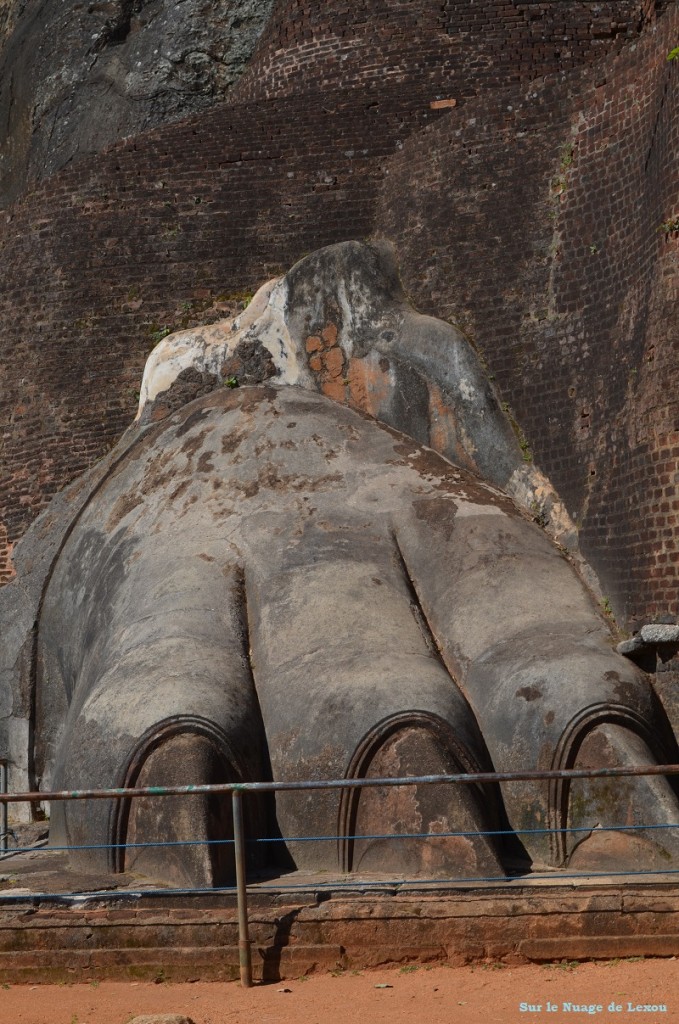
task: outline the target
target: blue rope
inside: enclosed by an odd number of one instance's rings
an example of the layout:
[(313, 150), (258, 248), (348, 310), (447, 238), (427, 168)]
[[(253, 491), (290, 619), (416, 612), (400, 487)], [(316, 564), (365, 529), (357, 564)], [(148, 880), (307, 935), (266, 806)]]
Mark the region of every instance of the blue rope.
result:
[(234, 845), (234, 839), (217, 839), (213, 840), (192, 840), (164, 841), (141, 843), (97, 844), (62, 846), (18, 847), (6, 852), (12, 856), (22, 853), (44, 853), (78, 851), (87, 850), (147, 848), (196, 846), (207, 845)]
[[(561, 833), (624, 832), (679, 828), (679, 823), (612, 826), (588, 826), (559, 828), (490, 830), (486, 831), (463, 831), (432, 833), (412, 833), (336, 836), (301, 836), (270, 838), (248, 839), (248, 844), (261, 844), (303, 842), (335, 842), (341, 839), (348, 840), (382, 840), (429, 839), (459, 837), (554, 834)], [(95, 844), (64, 846), (18, 847), (8, 851), (6, 855), (16, 855), (22, 853), (42, 853), (113, 849), (155, 848), (220, 845), (233, 845), (234, 839), (213, 839), (209, 840), (186, 840), (139, 843)]]
[(335, 836), (290, 837), (282, 838), (266, 838), (246, 840), (251, 843), (306, 842), (317, 841), (334, 841), (340, 839), (353, 840), (407, 839), (488, 836), (555, 834), (559, 833), (608, 832), (679, 828), (679, 823), (668, 824), (609, 826), (592, 826), (534, 829), (515, 829), (480, 831), (462, 831), (434, 833), (412, 833), (390, 834)]

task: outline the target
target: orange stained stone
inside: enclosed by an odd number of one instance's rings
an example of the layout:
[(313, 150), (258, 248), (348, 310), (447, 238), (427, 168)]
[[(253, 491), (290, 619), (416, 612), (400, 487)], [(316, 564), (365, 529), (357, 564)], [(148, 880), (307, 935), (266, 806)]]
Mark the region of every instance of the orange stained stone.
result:
[(337, 337), (338, 331), (336, 325), (330, 323), (321, 331), (321, 337), (325, 346), (329, 348), (333, 346), (337, 343)]
[(474, 449), (458, 421), (454, 409), (447, 404), (439, 387), (430, 381), (429, 386), (429, 412), (430, 434), (429, 443), (432, 448), (458, 464), (473, 471), (478, 472), (474, 458)]
[(324, 354), (324, 361), (325, 367), (330, 376), (334, 377), (341, 376), (344, 363), (344, 353), (338, 346), (331, 349)]
[(378, 364), (372, 360), (361, 358), (352, 358), (349, 362), (348, 376), (349, 390), (349, 401), (355, 407), (377, 418), (383, 404), (387, 402), (392, 390), (392, 384), (388, 375)]
[(321, 389), (323, 394), (335, 401), (339, 403), (344, 403), (346, 396), (346, 389), (344, 383), (343, 378), (339, 377), (329, 377), (323, 381)]
[(322, 346), (321, 338), (318, 336), (308, 336), (305, 345), (307, 353), (315, 352), (320, 350)]

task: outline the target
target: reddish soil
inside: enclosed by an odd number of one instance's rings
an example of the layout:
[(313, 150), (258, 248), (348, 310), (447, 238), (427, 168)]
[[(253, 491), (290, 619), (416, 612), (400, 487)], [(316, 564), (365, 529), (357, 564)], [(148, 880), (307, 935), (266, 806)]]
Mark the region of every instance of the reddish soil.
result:
[[(268, 984), (245, 990), (235, 983), (168, 984), (104, 982), (64, 986), (3, 986), (0, 990), (0, 1024), (125, 1024), (138, 1014), (185, 1014), (197, 1024), (326, 1024), (398, 1024), (415, 1021), (425, 1024), (572, 1024), (591, 1020), (604, 1024), (679, 1024), (679, 973), (677, 959), (631, 959), (597, 963), (519, 966), (487, 965), (458, 968), (416, 966), (341, 974), (316, 975), (306, 979)], [(520, 1009), (523, 1002), (541, 1009)], [(611, 1003), (621, 1010), (608, 1010)], [(548, 1002), (556, 1008), (548, 1013)]]

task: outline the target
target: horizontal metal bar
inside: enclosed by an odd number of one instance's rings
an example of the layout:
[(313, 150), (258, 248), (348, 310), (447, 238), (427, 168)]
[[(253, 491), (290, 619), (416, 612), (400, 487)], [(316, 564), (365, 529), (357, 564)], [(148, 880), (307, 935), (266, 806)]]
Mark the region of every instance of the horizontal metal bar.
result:
[(597, 769), (574, 769), (535, 771), (466, 773), (415, 777), (324, 780), (293, 782), (262, 782), (166, 787), (122, 788), (0, 794), (0, 802), (10, 803), (25, 802), (45, 802), (90, 799), (111, 799), (156, 796), (192, 795), (244, 792), (270, 792), (299, 790), (352, 789), (374, 787), (455, 783), (478, 784), (497, 782), (536, 781), (643, 776), (663, 776), (679, 774), (679, 764), (668, 765), (640, 766)]

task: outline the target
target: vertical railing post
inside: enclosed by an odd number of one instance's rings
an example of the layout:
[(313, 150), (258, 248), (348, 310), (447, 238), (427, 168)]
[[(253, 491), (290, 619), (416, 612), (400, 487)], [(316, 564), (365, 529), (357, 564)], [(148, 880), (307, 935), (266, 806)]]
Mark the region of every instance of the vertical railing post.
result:
[(232, 791), (233, 827), (236, 877), (238, 916), (240, 979), (243, 987), (249, 988), (253, 985), (252, 970), (251, 949), (249, 935), (247, 907), (246, 870), (242, 799), (242, 792), (236, 789)]
[[(4, 853), (8, 851), (8, 802), (2, 801), (0, 808), (0, 852)], [(0, 793), (6, 794), (8, 790), (7, 763), (3, 761), (0, 764)]]

